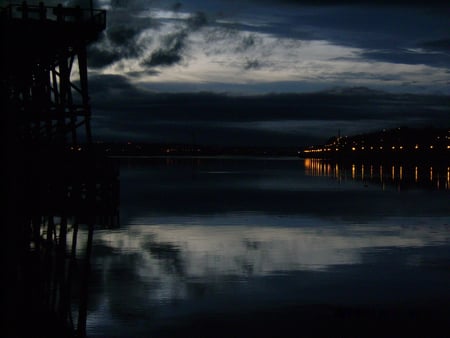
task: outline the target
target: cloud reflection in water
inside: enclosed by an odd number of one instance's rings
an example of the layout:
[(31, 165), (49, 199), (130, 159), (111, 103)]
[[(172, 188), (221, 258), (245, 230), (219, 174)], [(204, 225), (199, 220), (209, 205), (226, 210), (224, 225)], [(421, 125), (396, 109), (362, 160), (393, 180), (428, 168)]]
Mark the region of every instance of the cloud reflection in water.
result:
[[(393, 218), (385, 220), (382, 225), (372, 224), (336, 225), (331, 222), (316, 227), (313, 219), (297, 218), (290, 218), (290, 222), (298, 222), (302, 226), (263, 226), (261, 222), (272, 223), (268, 216), (246, 214), (215, 218), (214, 216), (179, 220), (175, 217), (167, 219), (165, 224), (155, 223), (156, 219), (135, 219), (126, 232), (100, 232), (96, 234), (97, 242), (110, 248), (120, 256), (133, 256), (134, 268), (139, 280), (153, 284), (148, 296), (153, 300), (162, 302), (189, 297), (188, 283), (197, 280), (213, 284), (223, 279), (234, 278), (241, 280), (252, 277), (261, 277), (287, 274), (297, 271), (324, 272), (336, 266), (363, 264), (365, 254), (378, 250), (391, 250), (401, 248), (420, 248), (428, 246), (437, 246), (448, 243), (449, 237), (448, 226), (443, 218), (414, 219), (415, 224), (410, 224), (408, 218)], [(275, 216), (271, 216), (273, 223), (284, 222)], [(418, 262), (417, 257), (409, 262)], [(254, 226), (240, 224), (260, 224)], [(101, 262), (102, 256), (96, 257)]]

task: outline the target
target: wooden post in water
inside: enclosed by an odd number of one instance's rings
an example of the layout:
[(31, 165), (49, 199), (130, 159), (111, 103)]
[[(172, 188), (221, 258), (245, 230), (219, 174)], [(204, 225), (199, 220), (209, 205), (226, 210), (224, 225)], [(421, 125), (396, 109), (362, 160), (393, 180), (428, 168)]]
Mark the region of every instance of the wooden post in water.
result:
[(83, 110), (85, 122), (85, 127), (87, 143), (89, 144), (92, 142), (91, 125), (90, 126), (91, 113), (88, 90), (88, 81), (87, 62), (86, 45), (78, 45), (78, 65), (79, 70), (80, 82), (82, 101)]
[(90, 261), (92, 249), (92, 245), (94, 228), (93, 220), (92, 218), (88, 220), (88, 235), (85, 255), (84, 262), (84, 268), (82, 273), (82, 277), (80, 295), (80, 301), (78, 317), (77, 328), (77, 333), (78, 337), (85, 337), (86, 335), (87, 306), (88, 302), (88, 289), (90, 273)]

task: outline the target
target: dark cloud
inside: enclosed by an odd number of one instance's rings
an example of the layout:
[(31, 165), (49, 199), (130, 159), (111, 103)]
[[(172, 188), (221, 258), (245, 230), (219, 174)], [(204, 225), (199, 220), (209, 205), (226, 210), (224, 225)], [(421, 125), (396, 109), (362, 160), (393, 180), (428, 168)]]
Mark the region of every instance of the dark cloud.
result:
[(122, 55), (116, 51), (105, 49), (100, 48), (99, 45), (94, 45), (88, 48), (88, 63), (89, 67), (94, 68), (101, 68), (121, 59)]
[(88, 65), (92, 68), (102, 68), (122, 59), (127, 58), (139, 57), (144, 50), (143, 46), (137, 43), (136, 37), (139, 31), (124, 27), (118, 26), (107, 31), (107, 32), (103, 37), (101, 41), (88, 47)]
[(256, 59), (247, 59), (245, 63), (244, 68), (246, 70), (255, 69), (259, 69), (261, 67), (260, 62)]
[(206, 14), (203, 12), (196, 12), (188, 18), (187, 22), (189, 29), (193, 30), (197, 30), (202, 27), (206, 25), (208, 22), (208, 20)]
[(125, 0), (111, 0), (111, 7), (114, 8), (124, 8), (129, 7), (132, 2), (133, 1)]
[(109, 65), (114, 62), (129, 58), (140, 58), (146, 47), (151, 41), (151, 37), (147, 37), (143, 40), (138, 39), (142, 32), (150, 29), (157, 30), (159, 27), (159, 22), (151, 18), (138, 15), (149, 6), (141, 1), (130, 1), (112, 0), (111, 7), (107, 12), (107, 26), (105, 31), (97, 42), (89, 47), (88, 55), (89, 59), (89, 66), (92, 68), (101, 68)]
[[(89, 67), (100, 68), (128, 58), (136, 58), (146, 68), (142, 74), (128, 73), (131, 79), (143, 74), (157, 75), (171, 65), (188, 63), (192, 33), (203, 34), (206, 42), (211, 45), (222, 39), (236, 41), (231, 45), (217, 44), (217, 49), (211, 48), (210, 53), (220, 53), (225, 48), (229, 52), (243, 53), (239, 57), (244, 72), (260, 69), (264, 63), (263, 56), (253, 54), (264, 49), (262, 34), (275, 38), (288, 38), (299, 43), (318, 40), (339, 46), (359, 48), (360, 52), (354, 59), (387, 62), (392, 64), (429, 65), (450, 69), (449, 51), (450, 11), (424, 6), (419, 8), (408, 5), (425, 1), (381, 0), (372, 1), (340, 0), (299, 1), (291, 0), (245, 0), (237, 2), (210, 0), (170, 2), (135, 0), (112, 0), (107, 19), (107, 28), (101, 39), (89, 48)], [(93, 123), (96, 139), (110, 141), (191, 142), (194, 134), (198, 143), (206, 144), (294, 146), (321, 142), (336, 133), (338, 128), (347, 133), (404, 125), (447, 125), (450, 114), (450, 97), (444, 96), (401, 95), (372, 91), (365, 88), (335, 89), (331, 91), (302, 94), (277, 94), (237, 96), (217, 92), (249, 92), (248, 85), (213, 83), (200, 85), (192, 83), (153, 83), (144, 89), (135, 85), (122, 76), (91, 75), (90, 80), (90, 94), (92, 98)], [(399, 82), (395, 75), (366, 74), (356, 70), (319, 79), (324, 83), (336, 83), (344, 78), (350, 83), (361, 78), (388, 83)], [(311, 89), (311, 84), (293, 83), (286, 82), (255, 83), (262, 92)], [(176, 12), (166, 16), (148, 18), (149, 8)], [(161, 94), (165, 89), (183, 91), (188, 93)], [(426, 0), (427, 4), (438, 4), (433, 0)], [(197, 92), (205, 87), (211, 92)], [(163, 30), (170, 24), (171, 32)], [(149, 91), (150, 86), (159, 92)]]
[(141, 64), (149, 67), (162, 66), (170, 66), (177, 63), (181, 61), (182, 58), (180, 54), (179, 55), (180, 50), (174, 49), (167, 49), (159, 48), (151, 53), (150, 57), (143, 60)]
[[(450, 27), (450, 12), (414, 6), (367, 6), (368, 2), (382, 5), (383, 1), (370, 2), (336, 1), (319, 1), (320, 4), (353, 4), (349, 6), (296, 6), (288, 10), (277, 1), (273, 0), (262, 1), (225, 2), (216, 0), (188, 2), (131, 1), (113, 0), (108, 15), (108, 27), (103, 40), (91, 47), (89, 65), (97, 69), (121, 60), (125, 64), (129, 58), (135, 58), (148, 70), (159, 67), (168, 67), (181, 63), (189, 65), (191, 55), (197, 53), (190, 44), (195, 40), (189, 38), (191, 33), (203, 34), (208, 45), (207, 56), (211, 57), (222, 52), (235, 52), (245, 54), (240, 57), (243, 70), (259, 69), (264, 63), (264, 56), (254, 55), (256, 51), (270, 52), (265, 46), (260, 34), (282, 39), (288, 38), (301, 43), (319, 40), (340, 46), (360, 48), (361, 52), (355, 55), (355, 59), (386, 62), (394, 64), (426, 65), (445, 68), (450, 68), (450, 57), (446, 49)], [(163, 18), (150, 18), (142, 13), (150, 8), (161, 9), (177, 12)], [(164, 31), (167, 22), (178, 31), (168, 33)], [(230, 39), (234, 35), (236, 43), (225, 45), (223, 39)], [(284, 1), (284, 3), (304, 5), (306, 1)], [(149, 30), (149, 34), (141, 35), (144, 30)], [(193, 13), (190, 17), (186, 18), (186, 13)], [(349, 81), (357, 78), (349, 76)], [(207, 25), (208, 29), (202, 30)]]
[(150, 67), (161, 66), (169, 66), (177, 63), (181, 61), (182, 57), (181, 53), (184, 47), (187, 34), (184, 30), (179, 32), (167, 35), (163, 38), (162, 47), (158, 48), (152, 52), (150, 56), (144, 59), (141, 63), (142, 65)]
[(430, 52), (413, 50), (409, 49), (392, 49), (388, 50), (384, 50), (366, 51), (360, 54), (362, 57), (366, 59), (402, 64), (424, 64), (432, 66), (441, 67), (450, 67), (450, 56), (443, 53)]
[(177, 51), (181, 50), (184, 46), (185, 40), (187, 38), (187, 34), (184, 30), (179, 32), (171, 34), (168, 35), (163, 38), (163, 47), (169, 50)]
[(138, 35), (140, 31), (135, 27), (127, 25), (119, 24), (121, 25), (110, 26), (107, 32), (107, 35), (110, 41), (114, 44), (119, 46), (121, 45), (125, 45), (127, 44)]
[(418, 46), (424, 48), (431, 51), (450, 52), (450, 38), (446, 39), (432, 40), (430, 41), (423, 42)]
[(183, 58), (183, 50), (185, 47), (187, 39), (190, 33), (198, 30), (202, 27), (207, 24), (208, 21), (206, 15), (202, 12), (196, 12), (187, 19), (185, 27), (174, 33), (168, 34), (161, 39), (161, 46), (152, 51), (149, 57), (142, 59), (141, 64), (148, 67), (165, 66), (170, 66), (179, 63)]
[[(157, 28), (157, 23), (147, 18), (135, 18), (131, 12), (125, 10), (117, 9), (108, 13), (107, 27), (98, 42), (90, 46), (88, 52), (88, 65), (92, 68), (101, 68), (109, 65), (114, 62), (129, 58), (135, 58), (140, 57), (145, 49), (145, 47), (139, 40), (139, 36), (144, 30), (152, 28)], [(145, 40), (146, 44), (150, 43), (150, 37)]]
[(429, 6), (439, 6), (446, 5), (445, 1), (439, 0), (250, 0), (251, 2), (267, 4), (268, 3), (286, 4), (297, 5), (329, 6), (344, 5), (376, 5), (391, 6), (406, 5)]
[(434, 65), (441, 65), (438, 56), (427, 54), (418, 55), (408, 52), (408, 50), (417, 48), (420, 41), (429, 42), (428, 48), (435, 47), (444, 48), (450, 29), (450, 4), (442, 9), (407, 6), (371, 6), (361, 3), (350, 6), (329, 6), (323, 7), (309, 6), (287, 10), (283, 10), (276, 6), (275, 1), (268, 1), (274, 8), (260, 6), (255, 9), (256, 13), (253, 17), (265, 18), (259, 25), (246, 25), (245, 18), (253, 18), (250, 14), (238, 22), (233, 24), (235, 29), (268, 34), (282, 38), (292, 38), (300, 41), (311, 40), (321, 40), (342, 46), (361, 48), (372, 58), (387, 61), (391, 58), (394, 62), (398, 63), (402, 60), (413, 60), (406, 63), (416, 64), (420, 63), (427, 64), (428, 60)]
[[(111, 49), (120, 55), (122, 58), (137, 57), (143, 53), (145, 47), (138, 43), (137, 38), (140, 31), (134, 28), (128, 28), (124, 26), (116, 26), (109, 29), (107, 33), (109, 41), (111, 44)], [(147, 39), (147, 44), (151, 40)]]
[(157, 93), (136, 88), (124, 78), (120, 76), (93, 76), (90, 85), (92, 95), (93, 121), (97, 139), (112, 140), (129, 140), (155, 142), (190, 142), (194, 133), (200, 144), (261, 145), (293, 146), (322, 141), (335, 134), (338, 128), (347, 133), (373, 130), (404, 125), (431, 125), (442, 126), (447, 124), (450, 113), (450, 96), (434, 96), (389, 94), (379, 91), (372, 91), (365, 88), (335, 89), (330, 91), (305, 94), (272, 94), (256, 96), (235, 96), (213, 93)]
[(118, 75), (91, 75), (89, 79), (89, 90), (90, 94), (101, 107), (103, 107), (109, 103), (107, 102), (126, 102), (126, 98), (135, 98), (137, 97), (144, 98), (144, 93), (133, 86), (125, 77)]
[[(93, 96), (104, 97), (97, 103), (103, 110), (116, 108), (119, 112), (124, 101), (124, 105), (130, 104), (134, 111), (144, 112), (151, 109), (153, 117), (164, 120), (209, 121), (216, 118), (220, 121), (235, 122), (272, 121), (298, 119), (344, 120), (390, 118), (391, 113), (393, 118), (399, 114), (433, 118), (437, 117), (444, 118), (450, 109), (450, 97), (442, 96), (403, 94), (389, 94), (382, 91), (375, 91), (363, 87), (341, 88), (320, 92), (304, 94), (276, 94), (237, 96), (209, 92), (189, 93), (158, 93), (136, 88), (123, 77), (110, 75), (94, 76), (91, 80), (90, 86)], [(106, 99), (111, 93), (117, 93), (113, 97)], [(133, 102), (128, 102), (128, 98), (133, 98)], [(426, 112), (430, 112), (431, 116), (427, 116)]]
[(173, 4), (171, 9), (174, 11), (178, 11), (182, 8), (182, 4), (179, 2), (175, 2), (177, 3)]
[[(255, 34), (244, 34), (240, 40), (238, 47), (236, 48), (236, 52), (242, 53), (252, 49), (253, 48), (258, 45), (261, 45), (263, 42), (261, 38), (256, 36)], [(241, 34), (237, 33), (236, 35), (238, 36)]]
[(242, 44), (245, 49), (249, 48), (255, 45), (255, 39), (254, 35), (247, 35), (249, 36), (245, 36), (242, 40)]
[(140, 78), (144, 75), (152, 76), (156, 76), (160, 74), (161, 72), (154, 69), (147, 69), (143, 71), (128, 72), (127, 74), (129, 77), (136, 78)]
[[(64, 5), (70, 7), (70, 6), (74, 7), (75, 6), (79, 6), (82, 8), (89, 8), (90, 6), (91, 0), (70, 0), (64, 2)], [(94, 0), (92, 1), (94, 9), (95, 8), (99, 8), (100, 6), (100, 2), (102, 2), (98, 0)], [(57, 0), (55, 1), (53, 1), (53, 2), (58, 4), (63, 2)], [(49, 5), (49, 1), (45, 1), (45, 5)]]
[(157, 1), (147, 0), (148, 1), (142, 0), (111, 0), (111, 6), (112, 10), (118, 9), (137, 10), (143, 10), (147, 9), (150, 5), (154, 4)]

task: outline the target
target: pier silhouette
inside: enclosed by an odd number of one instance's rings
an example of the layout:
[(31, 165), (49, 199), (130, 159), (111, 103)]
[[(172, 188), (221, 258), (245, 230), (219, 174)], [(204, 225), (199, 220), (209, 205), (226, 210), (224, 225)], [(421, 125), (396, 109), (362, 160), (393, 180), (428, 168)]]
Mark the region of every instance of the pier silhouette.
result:
[(3, 182), (6, 204), (2, 249), (4, 286), (2, 295), (5, 325), (2, 337), (83, 337), (86, 332), (90, 260), (94, 230), (99, 227), (112, 227), (118, 224), (119, 168), (111, 161), (95, 151), (92, 145), (91, 119), (86, 48), (88, 44), (96, 40), (106, 26), (106, 11), (89, 8), (38, 5), (34, 6), (24, 3), (0, 7), (0, 25), (2, 50), (0, 62), (3, 139), (2, 150), (4, 173)]
[(87, 142), (91, 142), (90, 119), (90, 110), (88, 89), (86, 47), (90, 42), (95, 41), (106, 25), (106, 12), (100, 10), (73, 8), (66, 8), (61, 5), (54, 7), (47, 7), (42, 3), (37, 6), (30, 6), (25, 2), (20, 5), (10, 5), (1, 9), (1, 40), (3, 49), (1, 62), (2, 90), (7, 106), (9, 126), (15, 125), (19, 130), (19, 135), (27, 141), (39, 142), (56, 140), (60, 143), (65, 141), (67, 134), (71, 136), (73, 144), (78, 142), (79, 127), (83, 124)]

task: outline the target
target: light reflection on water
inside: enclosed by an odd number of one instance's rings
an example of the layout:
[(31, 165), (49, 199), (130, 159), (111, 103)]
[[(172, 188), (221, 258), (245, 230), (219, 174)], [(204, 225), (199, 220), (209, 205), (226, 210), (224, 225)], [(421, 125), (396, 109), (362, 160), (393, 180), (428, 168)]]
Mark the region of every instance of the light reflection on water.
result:
[[(450, 231), (450, 215), (447, 192), (425, 191), (400, 192), (395, 189), (383, 192), (377, 185), (367, 187), (354, 180), (346, 181), (330, 180), (330, 176), (309, 176), (312, 169), (298, 161), (254, 161), (210, 160), (193, 166), (188, 162), (154, 163), (132, 166), (122, 171), (121, 229), (96, 231), (94, 239), (93, 281), (88, 327), (91, 336), (128, 336), (145, 335), (170, 320), (203, 313), (246, 311), (251, 308), (311, 303), (332, 304), (359, 304), (450, 299)], [(369, 176), (376, 169), (366, 166), (358, 169), (350, 167), (350, 177)], [(326, 172), (345, 171), (343, 167), (325, 166)], [(131, 326), (136, 328), (136, 332), (126, 332)], [(405, 175), (402, 168), (397, 175)]]
[(419, 166), (415, 164), (402, 164), (396, 163), (392, 164), (354, 163), (348, 164), (336, 163), (325, 160), (314, 158), (309, 158), (304, 160), (305, 170), (306, 174), (312, 176), (325, 176), (332, 177), (340, 181), (350, 178), (354, 181), (377, 182), (381, 184), (384, 188), (386, 184), (396, 185), (398, 188), (421, 187), (426, 187), (437, 190), (450, 190), (450, 167), (442, 164), (437, 167), (430, 164)]

